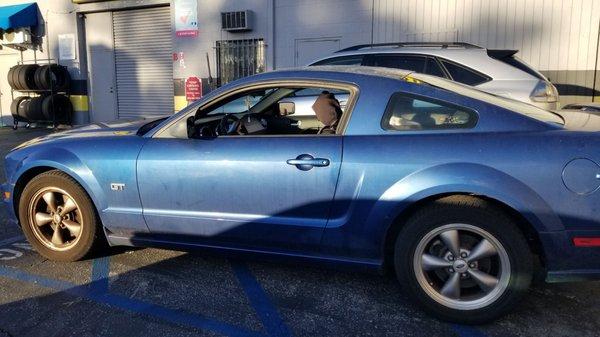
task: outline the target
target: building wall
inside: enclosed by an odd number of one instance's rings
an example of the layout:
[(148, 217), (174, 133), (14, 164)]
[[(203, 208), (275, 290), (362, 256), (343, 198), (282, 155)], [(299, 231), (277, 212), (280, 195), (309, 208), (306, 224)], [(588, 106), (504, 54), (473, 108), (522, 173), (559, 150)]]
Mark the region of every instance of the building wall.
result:
[(283, 68), (307, 65), (303, 63), (298, 64), (296, 52), (301, 52), (298, 41), (316, 42), (312, 44), (308, 42), (303, 48), (310, 48), (314, 45), (318, 46), (318, 41), (322, 39), (339, 39), (340, 47), (349, 46), (362, 43), (369, 43), (371, 38), (372, 0), (330, 0), (326, 1), (314, 0), (275, 0), (275, 68)]

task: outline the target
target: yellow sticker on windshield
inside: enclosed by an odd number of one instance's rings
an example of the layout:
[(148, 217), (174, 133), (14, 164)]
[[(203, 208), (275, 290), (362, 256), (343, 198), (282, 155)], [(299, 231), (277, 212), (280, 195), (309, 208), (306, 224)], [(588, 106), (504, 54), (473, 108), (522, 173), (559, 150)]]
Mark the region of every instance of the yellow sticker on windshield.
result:
[(127, 135), (131, 134), (131, 131), (114, 131), (115, 136), (116, 135), (119, 135), (124, 136), (122, 135)]
[(406, 75), (404, 79), (406, 82), (419, 84), (423, 83), (422, 81), (415, 78), (409, 75)]

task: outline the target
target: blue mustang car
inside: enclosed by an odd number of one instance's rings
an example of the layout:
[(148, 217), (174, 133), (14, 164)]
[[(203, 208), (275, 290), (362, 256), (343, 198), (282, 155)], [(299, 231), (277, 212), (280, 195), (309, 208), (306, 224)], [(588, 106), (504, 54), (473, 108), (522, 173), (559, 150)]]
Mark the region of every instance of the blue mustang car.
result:
[[(383, 271), (389, 267), (394, 270), (403, 288), (429, 312), (445, 320), (473, 323), (488, 321), (510, 310), (530, 284), (535, 266), (541, 265), (549, 281), (589, 278), (600, 276), (600, 166), (600, 141), (594, 116), (581, 114), (572, 122), (545, 110), (488, 94), (439, 78), (390, 69), (338, 67), (314, 67), (309, 70), (276, 71), (245, 78), (214, 91), (182, 111), (165, 119), (90, 125), (38, 138), (21, 145), (6, 155), (7, 184), (3, 185), (3, 199), (33, 247), (46, 258), (63, 261), (80, 260), (102, 244), (169, 247), (182, 249), (201, 248), (240, 254), (257, 254)], [(303, 113), (295, 114), (299, 101), (304, 105)], [(313, 99), (312, 105), (306, 105), (307, 96)]]

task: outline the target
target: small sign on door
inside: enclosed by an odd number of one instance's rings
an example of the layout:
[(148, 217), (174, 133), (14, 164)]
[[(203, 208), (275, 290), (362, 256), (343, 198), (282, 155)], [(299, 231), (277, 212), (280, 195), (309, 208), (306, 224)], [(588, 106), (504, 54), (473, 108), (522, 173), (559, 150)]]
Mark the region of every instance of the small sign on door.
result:
[(194, 101), (200, 99), (202, 96), (202, 84), (201, 80), (197, 77), (188, 77), (185, 82), (185, 92), (186, 100), (189, 101)]

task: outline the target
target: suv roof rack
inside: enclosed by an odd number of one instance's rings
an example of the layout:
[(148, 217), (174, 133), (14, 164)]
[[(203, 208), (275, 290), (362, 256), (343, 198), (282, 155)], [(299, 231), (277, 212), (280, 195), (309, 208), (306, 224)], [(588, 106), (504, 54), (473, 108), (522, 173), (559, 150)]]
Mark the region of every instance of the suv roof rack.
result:
[(367, 48), (388, 47), (398, 47), (396, 48), (405, 47), (437, 47), (441, 48), (456, 47), (468, 49), (482, 49), (484, 48), (473, 44), (462, 42), (395, 42), (393, 43), (387, 43), (365, 44), (356, 45), (349, 47), (336, 51), (336, 53), (340, 52), (353, 51)]

